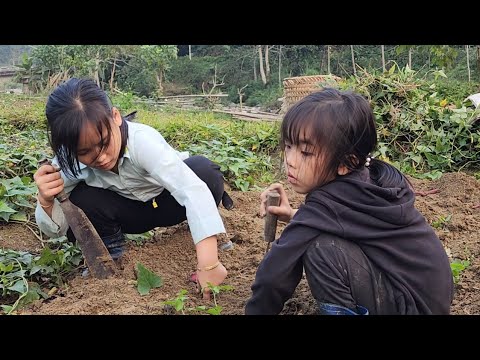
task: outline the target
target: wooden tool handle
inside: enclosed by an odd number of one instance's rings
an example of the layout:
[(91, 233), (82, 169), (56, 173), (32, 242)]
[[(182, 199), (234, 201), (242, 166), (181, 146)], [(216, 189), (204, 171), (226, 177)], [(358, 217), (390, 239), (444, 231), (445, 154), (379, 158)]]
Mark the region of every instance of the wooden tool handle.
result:
[[(63, 190), (54, 197), (60, 202), (62, 202), (68, 199), (68, 195), (66, 194), (64, 190)], [(49, 160), (45, 158), (39, 161), (39, 166), (48, 165), (52, 165), (52, 162)]]
[[(273, 242), (275, 239), (276, 231), (278, 216), (270, 213), (267, 211), (265, 218), (264, 239), (268, 242)], [(272, 191), (267, 194), (267, 199), (266, 206), (278, 206), (280, 202), (280, 195), (277, 191)]]

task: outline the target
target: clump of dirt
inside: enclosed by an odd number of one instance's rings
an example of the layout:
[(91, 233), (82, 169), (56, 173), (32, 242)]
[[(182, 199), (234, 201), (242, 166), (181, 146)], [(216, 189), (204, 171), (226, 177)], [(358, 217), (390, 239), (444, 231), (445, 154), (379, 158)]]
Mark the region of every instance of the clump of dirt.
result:
[[(195, 249), (187, 224), (183, 223), (174, 227), (156, 229), (154, 237), (139, 246), (133, 242), (129, 242), (123, 263), (125, 269), (112, 279), (98, 280), (78, 275), (48, 300), (39, 301), (19, 312), (30, 314), (161, 314), (176, 313), (172, 308), (165, 308), (160, 302), (174, 298), (180, 290), (186, 289), (188, 298), (185, 304), (184, 314), (197, 314), (187, 309), (201, 305), (212, 307), (213, 301), (206, 301), (196, 294), (193, 283), (189, 282), (190, 275), (195, 269), (196, 262)], [(480, 314), (480, 287), (475, 282), (480, 274), (480, 263), (477, 258), (480, 250), (480, 209), (473, 209), (474, 205), (480, 203), (480, 184), (475, 178), (463, 173), (450, 173), (435, 181), (411, 179), (415, 189), (425, 191), (438, 188), (438, 193), (417, 197), (416, 204), (429, 223), (436, 222), (436, 231), (452, 259), (470, 260), (470, 266), (463, 272), (457, 285), (451, 314)], [(221, 241), (231, 240), (234, 244), (233, 250), (220, 251), (220, 258), (230, 272), (224, 284), (232, 285), (234, 290), (221, 292), (215, 300), (223, 308), (221, 314), (243, 314), (245, 304), (251, 294), (250, 288), (255, 276), (256, 270), (264, 255), (267, 244), (263, 239), (264, 220), (258, 216), (260, 191), (241, 192), (230, 191), (236, 206), (230, 211), (220, 208), (228, 233)], [(38, 251), (41, 245), (31, 231), (20, 226), (10, 224), (0, 227), (0, 247), (34, 251)], [(293, 296), (285, 305), (282, 314), (315, 314), (315, 304), (305, 279), (302, 279)], [(163, 278), (164, 284), (161, 288), (152, 289), (148, 295), (141, 296), (136, 289), (134, 269), (138, 261)], [(304, 198), (286, 187), (293, 207), (298, 207)], [(281, 233), (286, 224), (278, 223), (277, 236)], [(440, 221), (441, 217), (445, 219), (450, 216), (449, 221)]]

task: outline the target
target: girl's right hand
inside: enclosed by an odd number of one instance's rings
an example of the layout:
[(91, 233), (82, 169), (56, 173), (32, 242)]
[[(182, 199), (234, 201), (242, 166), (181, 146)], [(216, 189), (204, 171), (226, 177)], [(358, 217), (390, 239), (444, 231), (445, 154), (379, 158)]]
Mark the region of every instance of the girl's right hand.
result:
[[(270, 213), (278, 216), (278, 220), (289, 223), (295, 212), (290, 205), (287, 195), (282, 185), (278, 183), (273, 183), (275, 184), (270, 185), (266, 190), (262, 192), (260, 196), (261, 200), (260, 209), (260, 216), (263, 217), (265, 216), (267, 211)], [(269, 191), (277, 191), (280, 195), (280, 201), (279, 206), (270, 206), (266, 209), (267, 195)]]
[(50, 164), (46, 164), (41, 166), (34, 175), (34, 180), (37, 186), (38, 190), (38, 198), (42, 205), (48, 205), (53, 204), (54, 197), (64, 189), (64, 181), (61, 176), (58, 168)]

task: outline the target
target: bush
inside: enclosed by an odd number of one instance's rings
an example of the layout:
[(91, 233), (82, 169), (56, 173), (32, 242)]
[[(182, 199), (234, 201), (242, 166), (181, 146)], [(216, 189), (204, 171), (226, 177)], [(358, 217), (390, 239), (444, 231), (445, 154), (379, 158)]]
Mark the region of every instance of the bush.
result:
[(157, 88), (158, 87), (155, 74), (153, 70), (147, 70), (138, 64), (138, 60), (132, 59), (130, 65), (132, 66), (124, 66), (119, 70), (117, 79), (119, 88), (125, 91), (129, 91), (141, 96), (156, 96)]
[[(168, 83), (173, 83), (183, 88), (186, 94), (191, 93), (202, 93), (202, 84), (211, 81), (214, 74), (215, 62), (218, 60), (209, 56), (204, 57), (192, 57), (191, 61), (188, 57), (178, 58), (172, 65), (167, 74), (167, 79)], [(218, 75), (218, 69), (217, 71), (217, 77)]]
[(271, 84), (264, 87), (261, 82), (256, 82), (258, 83), (253, 83), (246, 88), (244, 100), (247, 106), (259, 106), (261, 105), (267, 109), (280, 109), (281, 103), (277, 100), (283, 95), (283, 88), (277, 86), (277, 84), (273, 85)]
[(458, 105), (470, 95), (480, 92), (480, 87), (478, 83), (471, 82), (470, 83), (463, 81), (452, 79), (445, 79), (442, 81), (431, 81), (427, 84), (431, 85), (435, 85), (433, 90), (437, 92), (439, 98), (445, 99), (449, 102), (454, 103)]

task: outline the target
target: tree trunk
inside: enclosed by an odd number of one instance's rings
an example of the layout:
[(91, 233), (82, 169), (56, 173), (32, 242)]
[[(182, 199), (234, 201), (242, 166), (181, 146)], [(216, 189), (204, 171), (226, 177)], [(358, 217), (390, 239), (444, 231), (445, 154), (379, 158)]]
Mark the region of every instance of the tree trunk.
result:
[(116, 58), (115, 58), (113, 63), (112, 72), (111, 70), (110, 80), (109, 84), (111, 92), (113, 89), (114, 79), (116, 67)]
[(330, 67), (330, 45), (328, 45), (327, 48), (327, 73), (330, 74), (331, 74)]
[(471, 80), (471, 73), (470, 68), (469, 51), (469, 45), (467, 45), (465, 46), (466, 50), (467, 67), (468, 75), (468, 81), (470, 84)]
[(384, 73), (386, 71), (385, 62), (385, 56), (384, 45), (381, 45), (381, 51), (382, 67)]
[(478, 45), (476, 46), (477, 58), (477, 66), (479, 73), (480, 71), (480, 45)]
[(409, 48), (408, 57), (408, 64), (410, 69), (412, 69), (412, 47)]
[(356, 67), (354, 54), (353, 45), (350, 45), (351, 51), (351, 55), (352, 61), (353, 73), (355, 77), (356, 75)]
[(262, 81), (263, 84), (266, 85), (267, 81), (264, 68), (263, 60), (262, 47), (261, 45), (257, 45), (259, 57), (259, 64), (260, 74)]
[(158, 88), (157, 92), (159, 96), (162, 96), (163, 92), (163, 70), (161, 70), (156, 73), (156, 77)]
[(267, 45), (265, 45), (265, 59), (266, 73), (266, 77), (269, 81), (270, 77), (270, 72), (269, 55), (269, 51), (270, 47)]
[(94, 73), (95, 79), (95, 80), (98, 86), (100, 87), (99, 70), (99, 62), (100, 62), (98, 58), (96, 58), (95, 61), (96, 65), (95, 70), (95, 75)]
[(254, 80), (256, 83), (257, 79), (257, 71), (256, 67), (257, 59), (257, 52), (255, 47), (254, 46), (253, 57), (253, 66)]
[(282, 45), (279, 45), (279, 49), (278, 66), (278, 78), (280, 88), (282, 86), (281, 75), (281, 57)]
[(191, 61), (192, 58), (191, 45), (188, 45), (189, 51), (189, 58)]

